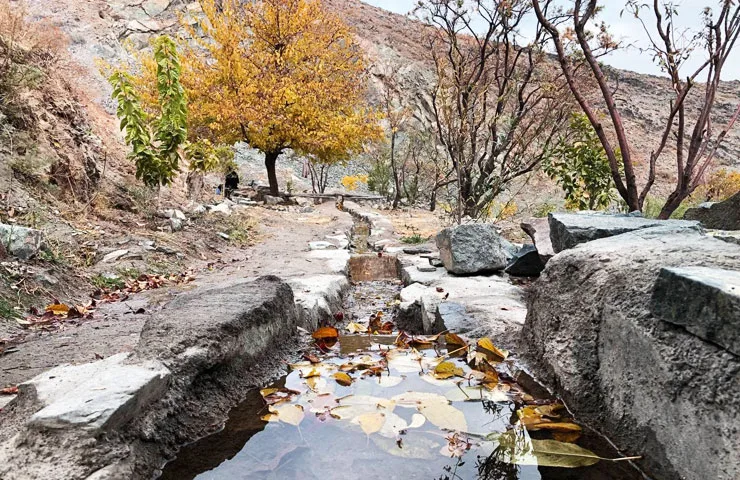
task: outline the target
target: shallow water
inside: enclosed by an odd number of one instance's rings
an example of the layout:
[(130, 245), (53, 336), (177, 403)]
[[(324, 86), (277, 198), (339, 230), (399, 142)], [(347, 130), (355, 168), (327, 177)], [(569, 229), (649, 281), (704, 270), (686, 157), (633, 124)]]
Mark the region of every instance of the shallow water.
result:
[[(626, 462), (615, 463), (602, 461), (593, 466), (571, 469), (509, 464), (501, 460), (496, 433), (519, 431), (517, 411), (525, 404), (549, 404), (556, 400), (547, 398), (547, 391), (533, 384), (526, 390), (513, 380), (519, 371), (515, 359), (510, 358), (496, 366), (501, 381), (494, 389), (462, 390), (475, 382), (461, 377), (441, 380), (433, 378), (434, 358), (447, 353), (443, 347), (401, 350), (394, 345), (395, 335), (346, 335), (328, 353), (320, 354), (321, 364), (301, 363), (273, 387), (301, 391), (287, 403), (302, 406), (303, 414), (297, 426), (280, 420), (267, 422), (259, 419), (270, 412), (258, 390), (252, 391), (244, 402), (232, 411), (224, 430), (182, 449), (177, 458), (166, 466), (161, 478), (170, 480), (209, 479), (314, 479), (329, 480), (374, 479), (500, 479), (504, 480), (567, 479), (637, 479), (643, 477)], [(392, 294), (400, 288), (398, 283), (373, 283), (358, 286), (348, 302), (347, 321), (358, 321), (379, 310), (389, 319), (393, 308)], [(425, 399), (447, 397), (445, 403), (464, 415), (465, 434), (453, 432), (439, 427), (440, 422)], [(342, 386), (331, 376), (350, 363), (384, 366), (381, 376), (362, 375), (362, 369), (351, 372), (354, 382), (349, 386)], [(619, 455), (602, 440), (585, 428), (577, 443), (603, 457), (613, 458)], [(367, 435), (358, 419), (377, 416), (382, 411), (383, 426)], [(472, 370), (463, 359), (451, 359), (468, 377)], [(410, 391), (423, 400), (415, 403), (404, 401)], [(551, 433), (531, 432), (531, 438), (550, 438)], [(488, 398), (475, 400), (476, 391)], [(311, 376), (320, 370), (321, 376)]]

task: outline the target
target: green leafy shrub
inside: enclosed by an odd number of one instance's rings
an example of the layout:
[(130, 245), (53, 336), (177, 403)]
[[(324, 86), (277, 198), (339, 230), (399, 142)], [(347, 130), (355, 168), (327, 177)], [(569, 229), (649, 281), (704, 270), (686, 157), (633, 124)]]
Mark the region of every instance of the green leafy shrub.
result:
[(616, 197), (613, 187), (612, 173), (606, 153), (596, 133), (585, 114), (574, 114), (570, 122), (568, 134), (561, 138), (548, 160), (544, 162), (543, 166), (545, 173), (558, 183), (565, 192), (566, 208), (580, 210), (599, 210), (607, 208)]

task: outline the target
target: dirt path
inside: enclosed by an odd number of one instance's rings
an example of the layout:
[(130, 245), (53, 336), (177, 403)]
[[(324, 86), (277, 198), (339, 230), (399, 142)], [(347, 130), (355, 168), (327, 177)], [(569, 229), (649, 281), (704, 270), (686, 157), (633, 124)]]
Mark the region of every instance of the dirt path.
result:
[(139, 334), (147, 319), (180, 292), (196, 287), (227, 283), (240, 279), (271, 275), (287, 278), (297, 276), (327, 273), (324, 264), (319, 260), (307, 257), (308, 243), (338, 232), (348, 231), (352, 223), (349, 214), (338, 211), (332, 202), (316, 206), (313, 213), (299, 213), (268, 210), (261, 211), (262, 221), (259, 227), (262, 241), (255, 246), (239, 251), (225, 249), (218, 261), (196, 261), (189, 268), (197, 276), (194, 281), (184, 285), (148, 291), (133, 295), (124, 302), (101, 304), (91, 319), (75, 325), (67, 325), (56, 331), (24, 331), (24, 340), (12, 347), (11, 352), (0, 356), (0, 388), (17, 385), (57, 365), (68, 363), (75, 364), (93, 361), (119, 353), (132, 351), (139, 339)]

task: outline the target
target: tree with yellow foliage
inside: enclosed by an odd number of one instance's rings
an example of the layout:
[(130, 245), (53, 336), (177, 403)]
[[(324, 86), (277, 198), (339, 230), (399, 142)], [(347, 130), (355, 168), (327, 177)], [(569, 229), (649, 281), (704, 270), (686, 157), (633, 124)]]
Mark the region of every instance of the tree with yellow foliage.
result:
[(249, 2), (237, 0), (201, 0), (204, 17), (200, 23), (203, 34), (198, 36), (194, 28), (187, 28), (191, 38), (182, 43), (183, 82), (188, 93), (191, 131), (219, 143), (231, 143), (243, 140), (264, 153), (271, 194), (279, 195), (275, 166), (278, 156), (286, 149), (313, 156), (322, 162), (331, 163), (341, 161), (361, 151), (365, 142), (381, 137), (376, 115), (367, 102), (365, 58), (352, 32), (339, 18), (324, 9), (320, 0), (260, 0)]

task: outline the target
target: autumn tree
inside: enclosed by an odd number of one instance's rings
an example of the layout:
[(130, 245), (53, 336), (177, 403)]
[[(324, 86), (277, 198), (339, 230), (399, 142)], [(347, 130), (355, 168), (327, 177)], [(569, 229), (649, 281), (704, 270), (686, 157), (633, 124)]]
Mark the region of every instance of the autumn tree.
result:
[(366, 101), (366, 77), (364, 56), (351, 30), (335, 15), (328, 12), (319, 0), (260, 0), (249, 2), (237, 0), (203, 0), (202, 36), (189, 27), (191, 46), (184, 54), (184, 79), (191, 102), (191, 123), (207, 130), (214, 141), (229, 143), (243, 140), (264, 153), (271, 194), (279, 195), (276, 167), (278, 156), (287, 149), (315, 157), (318, 162), (329, 164), (337, 162), (361, 151), (365, 141), (377, 138), (380, 133), (376, 117)]
[[(715, 16), (708, 6), (704, 11), (702, 29), (691, 34), (677, 30), (675, 21), (678, 11), (675, 2), (655, 0), (645, 3), (629, 0), (625, 8), (639, 20), (649, 38), (648, 49), (670, 81), (672, 93), (656, 144), (649, 154), (645, 183), (640, 188), (636, 171), (636, 162), (620, 108), (615, 98), (615, 87), (599, 61), (599, 54), (616, 46), (603, 23), (598, 23), (597, 16), (600, 9), (597, 0), (574, 0), (568, 9), (559, 8), (556, 0), (532, 0), (540, 24), (551, 34), (561, 69), (576, 100), (594, 128), (608, 158), (615, 186), (631, 212), (641, 210), (655, 181), (657, 161), (672, 141), (675, 148), (676, 184), (658, 217), (666, 219), (699, 185), (718, 148), (740, 112), (740, 106), (722, 131), (715, 136), (713, 110), (724, 66), (740, 34), (740, 5), (728, 0), (719, 1), (719, 13)], [(611, 124), (605, 125), (596, 104), (589, 100), (588, 86), (576, 80), (574, 61), (585, 59), (589, 73), (597, 86)], [(689, 95), (700, 89), (696, 95), (699, 105), (695, 112), (690, 112), (686, 103)], [(703, 51), (704, 55), (698, 68), (688, 69), (688, 61)]]
[(435, 66), (436, 80), (432, 94), (433, 119), (438, 142), (443, 146), (454, 168), (458, 191), (457, 221), (466, 216), (476, 218), (489, 211), (488, 206), (514, 180), (531, 172), (539, 166), (567, 121), (569, 112), (569, 94), (559, 71), (549, 66), (544, 47), (548, 39), (545, 29), (538, 25), (526, 43), (521, 43), (523, 27), (532, 16), (531, 2), (524, 0), (501, 1), (491, 0), (423, 0), (416, 9), (417, 16), (429, 25), (426, 41)]

